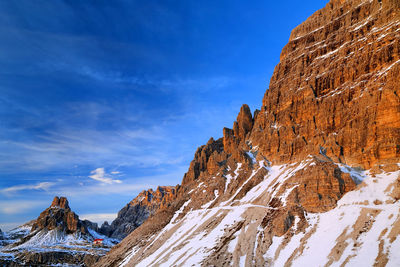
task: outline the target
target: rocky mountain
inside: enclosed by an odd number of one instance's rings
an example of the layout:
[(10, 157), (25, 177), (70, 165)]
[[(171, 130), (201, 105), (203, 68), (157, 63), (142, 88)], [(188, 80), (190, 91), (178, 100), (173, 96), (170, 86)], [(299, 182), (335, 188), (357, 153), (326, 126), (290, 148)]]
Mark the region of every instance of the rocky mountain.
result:
[[(41, 213), (37, 219), (23, 225), (4, 234), (4, 247), (0, 247), (0, 263), (9, 266), (19, 266), (23, 265), (36, 266), (53, 266), (57, 264), (65, 264), (87, 266), (95, 262), (109, 250), (112, 246), (119, 241), (107, 238), (97, 232), (97, 224), (87, 221), (81, 221), (78, 215), (71, 210), (68, 201), (65, 197), (55, 197), (50, 206)], [(102, 247), (93, 247), (92, 243), (95, 238), (100, 238), (104, 239)]]
[(243, 105), (232, 128), (224, 128), (222, 138), (216, 140), (212, 138), (197, 150), (186, 174), (169, 204), (159, 209), (98, 262), (95, 266), (270, 266), (399, 266), (400, 260), (397, 252), (400, 248), (400, 163), (400, 0), (331, 0), (328, 4), (293, 30), (288, 43), (283, 49), (260, 108), (252, 114), (248, 106)]
[(42, 230), (44, 229), (49, 230), (57, 229), (57, 230), (66, 232), (67, 234), (79, 232), (83, 234), (87, 234), (88, 230), (86, 226), (79, 218), (77, 214), (76, 214), (70, 209), (68, 201), (65, 197), (55, 197), (50, 207), (44, 210), (35, 221), (33, 224), (31, 231)]
[(103, 234), (116, 239), (122, 239), (124, 238), (135, 229), (141, 225), (149, 216), (154, 214), (158, 209), (167, 207), (171, 201), (176, 197), (176, 188), (172, 186), (160, 186), (154, 191), (151, 189), (143, 191), (135, 198), (119, 211), (116, 219), (110, 225), (106, 221), (98, 231)]

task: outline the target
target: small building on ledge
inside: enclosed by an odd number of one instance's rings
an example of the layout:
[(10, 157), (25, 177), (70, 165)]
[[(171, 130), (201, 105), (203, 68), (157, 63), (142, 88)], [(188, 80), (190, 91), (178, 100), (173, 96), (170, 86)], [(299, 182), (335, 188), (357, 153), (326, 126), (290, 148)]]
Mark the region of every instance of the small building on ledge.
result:
[(103, 240), (105, 239), (95, 239), (93, 242), (93, 246), (102, 246), (103, 244)]

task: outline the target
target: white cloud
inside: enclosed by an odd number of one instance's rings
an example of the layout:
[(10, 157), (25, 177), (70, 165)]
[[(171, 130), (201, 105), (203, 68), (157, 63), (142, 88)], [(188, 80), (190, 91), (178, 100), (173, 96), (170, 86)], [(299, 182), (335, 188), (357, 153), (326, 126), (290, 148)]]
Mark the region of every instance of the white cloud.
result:
[(114, 175), (119, 174), (122, 172), (116, 171), (112, 171), (111, 174), (116, 174)]
[(81, 220), (90, 220), (90, 221), (98, 223), (99, 227), (104, 221), (108, 221), (110, 223), (117, 217), (117, 213), (94, 213), (92, 214), (83, 214), (79, 216)]
[(98, 183), (86, 184), (83, 186), (66, 185), (57, 189), (52, 192), (56, 195), (62, 195), (70, 197), (78, 197), (83, 196), (86, 198), (90, 196), (107, 195), (111, 196), (116, 194), (127, 196), (134, 198), (140, 191), (149, 189), (150, 188), (156, 189), (157, 186), (162, 185), (175, 185), (179, 183), (187, 170), (187, 166), (183, 165), (181, 166), (177, 166), (175, 169), (167, 171), (163, 174), (159, 175), (141, 176), (125, 179), (123, 183), (112, 183), (114, 184)]
[(105, 172), (104, 168), (98, 168), (90, 172), (93, 174), (88, 177), (98, 181), (99, 181), (106, 184), (118, 183), (122, 183), (122, 181), (121, 180), (113, 179)]
[(41, 183), (26, 185), (18, 185), (6, 188), (0, 190), (0, 192), (5, 194), (9, 194), (24, 190), (42, 190), (47, 191), (50, 187), (54, 185), (54, 183), (50, 182), (41, 182)]

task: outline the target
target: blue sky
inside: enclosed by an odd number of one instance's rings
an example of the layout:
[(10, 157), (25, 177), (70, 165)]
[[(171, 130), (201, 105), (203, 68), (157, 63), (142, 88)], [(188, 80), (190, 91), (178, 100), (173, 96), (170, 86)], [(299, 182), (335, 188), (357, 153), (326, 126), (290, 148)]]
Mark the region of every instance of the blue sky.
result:
[(180, 183), (197, 147), (205, 143), (210, 137), (221, 138), (223, 127), (231, 127), (242, 104), (247, 102), (252, 110), (259, 107), (275, 65), (279, 62), (280, 51), (287, 42), (292, 29), (325, 5), (327, 1), (187, 1), (153, 1), (104, 0), (94, 1), (55, 0), (19, 1), (0, 1), (0, 228), (4, 230), (35, 218), (48, 206), (55, 195), (67, 196), (74, 211), (83, 217), (98, 221), (111, 218), (141, 190), (162, 185), (175, 185)]

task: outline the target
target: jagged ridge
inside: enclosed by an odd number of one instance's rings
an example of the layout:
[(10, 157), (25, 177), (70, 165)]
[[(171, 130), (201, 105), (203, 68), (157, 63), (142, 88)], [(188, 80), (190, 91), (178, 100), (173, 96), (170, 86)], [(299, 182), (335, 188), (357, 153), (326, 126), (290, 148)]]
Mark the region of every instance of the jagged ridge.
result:
[(99, 230), (101, 233), (113, 238), (122, 239), (142, 224), (145, 220), (159, 209), (165, 208), (176, 196), (176, 187), (170, 186), (160, 186), (154, 191), (151, 189), (142, 191), (141, 193), (118, 212), (118, 216), (110, 225), (106, 221)]

